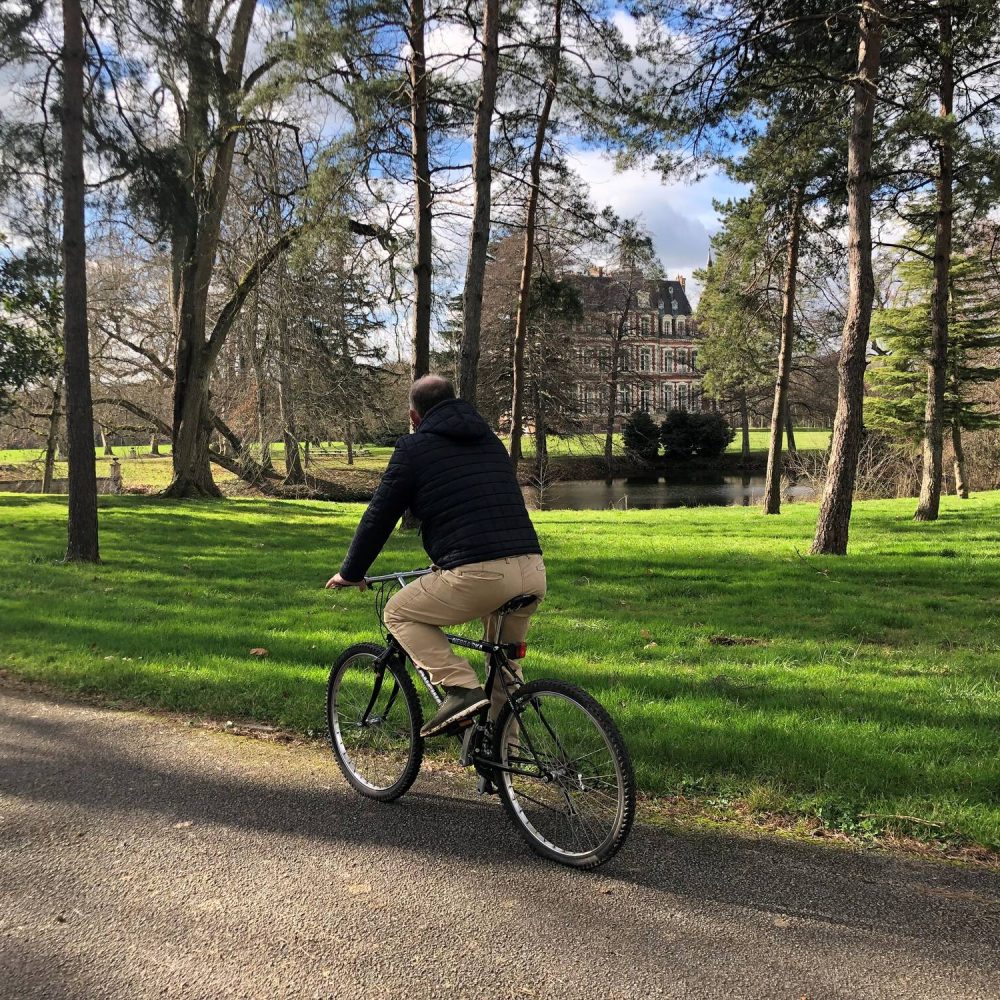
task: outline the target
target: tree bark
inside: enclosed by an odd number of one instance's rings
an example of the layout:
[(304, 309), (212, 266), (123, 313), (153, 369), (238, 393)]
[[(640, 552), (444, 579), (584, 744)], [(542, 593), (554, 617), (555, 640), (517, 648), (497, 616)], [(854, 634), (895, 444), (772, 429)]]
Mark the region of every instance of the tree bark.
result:
[(412, 376), (414, 380), (429, 372), (429, 358), (432, 284), (432, 198), (429, 161), (428, 94), (425, 49), (425, 17), (424, 0), (409, 0), (409, 19), (407, 35), (411, 53), (409, 64), (411, 127), (411, 152), (415, 197), (414, 210), (415, 241), (413, 266), (414, 290), (412, 344)]
[(155, 432), (151, 434), (150, 443), (150, 456), (159, 456), (160, 453), (159, 448), (159, 437)]
[[(162, 495), (175, 498), (222, 497), (212, 477), (208, 448), (210, 435), (210, 378), (217, 356), (246, 298), (262, 274), (291, 238), (287, 233), (254, 263), (224, 306), (206, 339), (209, 295), (230, 183), (235, 147), (239, 136), (245, 59), (258, 0), (238, 0), (228, 35), (228, 57), (221, 73), (218, 28), (211, 23), (209, 4), (183, 4), (188, 31), (185, 49), (181, 55), (187, 71), (188, 106), (181, 120), (181, 166), (176, 179), (177, 193), (171, 233), (171, 294), (175, 331), (175, 350), (172, 437), (173, 480)], [(211, 109), (211, 95), (218, 95), (218, 108)]]
[(87, 301), (83, 119), (84, 61), (82, 12), (79, 0), (63, 0), (62, 186), (63, 216), (64, 318), (63, 322), (64, 370), (68, 448), (68, 539), (65, 561), (99, 562), (99, 547), (93, 411), (91, 390)]
[(811, 553), (846, 555), (858, 460), (863, 434), (864, 376), (874, 293), (871, 228), (871, 164), (874, 114), (881, 54), (883, 25), (880, 0), (863, 0), (859, 18), (858, 71), (853, 80), (853, 96), (848, 153), (848, 300), (838, 368), (838, 403), (833, 429), (825, 487)]
[(295, 410), (287, 304), (285, 293), (286, 268), (282, 262), (278, 277), (278, 309), (277, 322), (278, 344), (278, 400), (284, 449), (285, 475), (285, 485), (301, 485), (306, 483), (299, 443), (299, 436)]
[(527, 334), (531, 279), (533, 267), (536, 215), (540, 188), (540, 169), (548, 123), (558, 84), (562, 42), (562, 0), (555, 0), (553, 19), (553, 37), (550, 49), (549, 75), (546, 81), (543, 103), (538, 120), (529, 174), (529, 191), (526, 215), (523, 260), (519, 284), (514, 346), (510, 452), (511, 461), (516, 473), (521, 456), (522, 415), (525, 386), (524, 356)]
[(740, 391), (739, 401), (740, 409), (741, 431), (741, 463), (744, 468), (748, 468), (750, 463), (751, 450), (750, 443), (750, 429), (749, 410), (747, 396), (745, 388)]
[(956, 495), (963, 499), (969, 499), (969, 490), (961, 428), (960, 424), (957, 418), (952, 421), (951, 428), (954, 456), (953, 465), (955, 480)]
[(943, 3), (937, 10), (940, 40), (940, 117), (945, 120), (940, 136), (938, 149), (937, 204), (931, 300), (931, 339), (927, 370), (927, 388), (925, 409), (921, 492), (914, 518), (919, 521), (937, 520), (939, 513), (943, 467), (944, 404), (947, 367), (949, 328), (949, 293), (953, 216), (953, 138), (950, 118), (953, 109), (954, 87), (951, 8)]
[(541, 482), (546, 473), (548, 460), (546, 415), (536, 373), (532, 389), (535, 432), (535, 456), (536, 478)]
[(474, 206), (463, 298), (463, 319), (459, 369), (459, 395), (475, 406), (476, 401), (481, 332), (483, 287), (489, 244), (491, 216), (491, 185), (490, 136), (495, 104), (499, 64), (499, 0), (485, 0), (483, 15), (482, 69), (479, 99), (477, 103), (473, 139), (473, 160)]
[(781, 323), (781, 330), (777, 377), (775, 385), (770, 430), (770, 436), (764, 494), (764, 514), (780, 514), (781, 494), (782, 437), (787, 408), (787, 397), (794, 343), (794, 316), (801, 221), (804, 192), (801, 184), (793, 190), (789, 219)]
[(608, 406), (606, 420), (604, 450), (604, 457), (607, 477), (611, 479), (613, 472), (613, 446), (614, 426), (617, 413), (619, 376), (620, 374), (619, 361), (620, 348), (625, 336), (630, 311), (631, 295), (631, 283), (630, 281), (624, 309), (620, 315), (611, 336), (611, 366), (608, 384)]
[(58, 432), (61, 409), (63, 385), (63, 374), (57, 375), (53, 384), (53, 392), (52, 405), (49, 413), (42, 486), (41, 493), (46, 494), (51, 493), (54, 474), (54, 466), (58, 449)]
[(793, 456), (797, 453), (791, 409), (791, 403), (786, 393), (785, 404), (785, 432), (787, 447), (789, 454)]

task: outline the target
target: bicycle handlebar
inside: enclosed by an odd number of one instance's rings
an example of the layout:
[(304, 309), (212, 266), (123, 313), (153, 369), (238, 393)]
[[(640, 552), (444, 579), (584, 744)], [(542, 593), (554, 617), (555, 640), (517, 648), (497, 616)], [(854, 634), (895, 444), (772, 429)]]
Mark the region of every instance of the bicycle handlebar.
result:
[(433, 572), (432, 568), (427, 568), (410, 571), (402, 571), (376, 576), (368, 576), (364, 577), (364, 582), (369, 585), (376, 583), (388, 582), (393, 580), (397, 581), (402, 585), (405, 580), (427, 575)]

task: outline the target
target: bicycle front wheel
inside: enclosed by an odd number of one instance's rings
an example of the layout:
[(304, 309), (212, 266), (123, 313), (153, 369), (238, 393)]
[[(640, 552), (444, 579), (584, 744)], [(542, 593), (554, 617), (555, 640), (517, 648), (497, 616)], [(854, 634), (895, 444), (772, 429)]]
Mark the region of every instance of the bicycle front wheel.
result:
[(536, 680), (519, 689), (512, 705), (505, 705), (497, 721), (493, 753), (497, 763), (496, 780), (506, 810), (532, 849), (546, 858), (580, 869), (596, 868), (618, 853), (628, 834), (635, 816), (635, 779), (627, 748), (612, 718), (588, 693), (574, 685), (552, 680)]
[(419, 772), (423, 751), (423, 740), (419, 734), (422, 723), (422, 713), (415, 686), (404, 665), (395, 660), (382, 664), (377, 662), (385, 648), (369, 643), (361, 643), (346, 649), (330, 671), (327, 698), (327, 715), (330, 739), (335, 758), (348, 781), (362, 795), (382, 801), (391, 801), (406, 793)]

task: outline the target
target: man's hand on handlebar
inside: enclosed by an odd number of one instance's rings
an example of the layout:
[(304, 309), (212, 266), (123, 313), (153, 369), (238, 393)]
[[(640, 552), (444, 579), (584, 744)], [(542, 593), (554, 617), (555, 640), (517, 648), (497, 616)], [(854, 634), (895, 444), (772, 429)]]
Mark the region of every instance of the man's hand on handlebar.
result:
[(325, 585), (326, 589), (339, 589), (355, 587), (362, 591), (368, 589), (368, 584), (364, 578), (358, 581), (350, 581), (343, 578), (338, 571)]

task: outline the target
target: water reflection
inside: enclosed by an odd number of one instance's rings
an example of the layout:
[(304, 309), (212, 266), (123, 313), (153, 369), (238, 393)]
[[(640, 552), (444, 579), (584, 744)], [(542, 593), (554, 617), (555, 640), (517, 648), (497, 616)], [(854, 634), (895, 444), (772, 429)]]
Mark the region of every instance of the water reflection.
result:
[[(528, 504), (538, 509), (652, 509), (705, 506), (757, 506), (763, 497), (765, 480), (764, 475), (736, 475), (709, 474), (683, 479), (664, 477), (640, 479), (628, 478), (605, 480), (559, 481), (550, 485), (540, 493), (535, 487), (525, 487), (524, 492)], [(781, 497), (787, 502), (815, 499), (814, 489), (805, 484), (785, 486)]]

